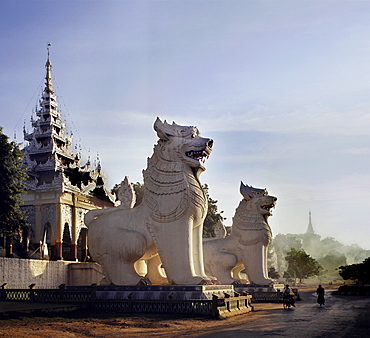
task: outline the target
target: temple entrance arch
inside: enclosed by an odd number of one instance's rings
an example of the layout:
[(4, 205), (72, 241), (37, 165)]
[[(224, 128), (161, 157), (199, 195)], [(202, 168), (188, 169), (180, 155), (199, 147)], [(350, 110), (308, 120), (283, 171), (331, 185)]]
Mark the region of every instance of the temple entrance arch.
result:
[(62, 258), (65, 260), (70, 260), (72, 259), (71, 250), (71, 237), (70, 228), (68, 223), (65, 223), (63, 231), (62, 244)]
[(88, 259), (88, 255), (87, 240), (88, 232), (86, 227), (82, 227), (80, 231), (77, 244), (77, 256), (79, 261), (82, 262), (86, 261)]

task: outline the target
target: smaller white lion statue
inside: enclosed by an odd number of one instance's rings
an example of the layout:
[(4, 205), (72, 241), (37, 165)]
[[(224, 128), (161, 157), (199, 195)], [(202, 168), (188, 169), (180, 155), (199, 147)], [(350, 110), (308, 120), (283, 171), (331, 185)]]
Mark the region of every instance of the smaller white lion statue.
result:
[(272, 239), (272, 233), (268, 223), (268, 217), (272, 215), (271, 209), (275, 207), (277, 198), (273, 196), (269, 196), (266, 189), (256, 189), (251, 186), (245, 185), (241, 181), (240, 192), (243, 198), (235, 212), (232, 225), (231, 234), (226, 237), (226, 231), (222, 223), (217, 225), (216, 232), (217, 238), (204, 240), (203, 244), (204, 258), (204, 264), (206, 273), (216, 277), (221, 284), (241, 284), (240, 273), (244, 268), (250, 283), (255, 284), (266, 285), (274, 282), (268, 278), (267, 263), (267, 249)]

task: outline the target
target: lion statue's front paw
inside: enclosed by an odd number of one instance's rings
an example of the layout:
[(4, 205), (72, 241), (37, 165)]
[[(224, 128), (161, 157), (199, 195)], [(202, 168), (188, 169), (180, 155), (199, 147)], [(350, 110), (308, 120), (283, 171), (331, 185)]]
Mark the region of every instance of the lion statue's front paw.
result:
[(233, 285), (241, 285), (242, 284), (240, 280), (235, 280), (230, 284)]
[(207, 279), (203, 279), (197, 284), (200, 285), (214, 285), (213, 280)]
[(142, 277), (136, 285), (138, 286), (147, 285), (152, 285), (151, 281), (146, 277)]

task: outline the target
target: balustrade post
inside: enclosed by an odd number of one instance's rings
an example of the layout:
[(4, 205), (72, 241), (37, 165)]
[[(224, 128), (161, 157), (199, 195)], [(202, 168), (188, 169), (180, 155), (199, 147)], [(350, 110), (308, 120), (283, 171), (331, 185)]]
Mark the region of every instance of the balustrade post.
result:
[(168, 300), (169, 308), (169, 312), (172, 313), (173, 311), (173, 296), (174, 296), (172, 292), (169, 296), (169, 302)]
[(96, 283), (92, 283), (94, 284), (91, 284), (90, 295), (90, 308), (94, 310), (95, 310), (95, 308), (97, 300), (96, 291), (97, 293), (96, 288), (97, 284)]
[(66, 288), (66, 284), (62, 283), (64, 284), (61, 284), (57, 287), (59, 288), (58, 299), (59, 301), (63, 301), (64, 299), (64, 291)]
[(129, 312), (132, 312), (133, 308), (132, 299), (133, 299), (133, 295), (131, 292), (128, 296), (129, 303), (128, 301), (128, 303), (129, 307), (128, 305)]
[(0, 299), (2, 300), (6, 300), (7, 296), (6, 293), (6, 289), (8, 289), (8, 283), (5, 283), (1, 285), (1, 287), (0, 292), (1, 290)]
[(30, 290), (30, 301), (33, 302), (34, 302), (34, 289), (36, 288), (36, 284), (32, 284), (28, 286)]
[(218, 296), (213, 294), (212, 297), (212, 315), (213, 317), (217, 317), (219, 315), (218, 306)]

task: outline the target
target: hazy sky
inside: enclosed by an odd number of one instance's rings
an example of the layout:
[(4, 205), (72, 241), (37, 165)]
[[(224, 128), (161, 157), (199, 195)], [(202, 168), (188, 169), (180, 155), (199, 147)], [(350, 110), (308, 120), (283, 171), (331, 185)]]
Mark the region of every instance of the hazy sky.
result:
[(209, 185), (211, 196), (227, 218), (224, 224), (229, 225), (241, 198), (239, 191), (240, 181), (259, 188), (267, 188), (269, 193), (278, 197), (278, 203), (270, 222), (273, 234), (306, 232), (310, 210), (315, 231), (323, 237), (332, 236), (344, 244), (355, 243), (370, 250), (370, 226), (367, 213), (370, 209), (370, 1), (262, 1), (108, 1), (23, 1), (1, 0), (0, 5), (0, 124), (12, 139), (16, 130), (18, 143), (23, 141), (22, 124), (31, 132), (29, 121), (43, 87), (47, 53), (46, 46), (50, 41), (53, 82), (64, 118), (77, 144), (81, 144), (83, 158), (99, 156), (110, 188), (127, 174), (132, 182), (142, 181), (142, 171), (156, 141), (153, 125), (156, 117), (183, 125), (197, 125), (203, 135), (214, 139), (214, 149), (200, 180)]

